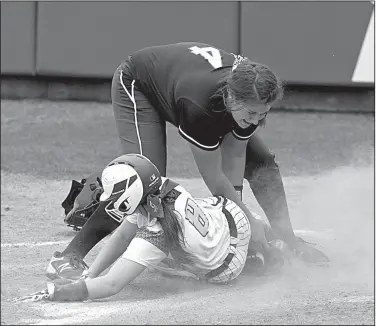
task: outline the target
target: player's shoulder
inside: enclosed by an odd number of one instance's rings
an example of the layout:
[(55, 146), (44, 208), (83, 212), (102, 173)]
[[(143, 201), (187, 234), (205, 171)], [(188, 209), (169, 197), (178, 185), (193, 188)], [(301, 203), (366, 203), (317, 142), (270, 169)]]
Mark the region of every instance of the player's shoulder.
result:
[(188, 191), (181, 185), (177, 182), (171, 179), (164, 177), (162, 177), (162, 183), (160, 187), (160, 191), (162, 191), (169, 195), (169, 200), (171, 200), (175, 202), (178, 197), (183, 193), (183, 197), (190, 197), (191, 195), (189, 191)]
[(143, 56), (152, 54), (155, 56), (164, 55), (166, 59), (176, 56), (180, 56), (183, 54), (190, 52), (190, 48), (199, 47), (203, 48), (204, 47), (210, 47), (210, 45), (202, 43), (194, 42), (180, 42), (176, 43), (166, 44), (150, 46), (142, 48), (136, 51), (132, 55), (132, 57), (137, 56)]
[(174, 181), (163, 177), (162, 182), (161, 191), (163, 191), (163, 188), (166, 187), (166, 183), (169, 182), (169, 187), (168, 192), (164, 198), (164, 200), (168, 203), (172, 205), (173, 209), (177, 212), (181, 214), (183, 214), (186, 208), (187, 204), (188, 201), (193, 199), (192, 195), (185, 187)]
[(182, 65), (186, 68), (188, 64), (192, 63), (191, 70), (196, 67), (203, 69), (204, 64), (200, 67), (199, 62), (204, 63), (203, 59), (210, 62), (210, 65), (205, 66), (216, 69), (217, 68), (221, 68), (225, 66), (231, 66), (235, 59), (235, 55), (232, 53), (213, 45), (199, 42), (180, 42), (178, 43), (167, 44), (145, 47), (136, 51), (132, 54), (132, 58), (144, 59), (152, 56), (166, 62), (176, 62)]
[[(210, 71), (214, 71), (226, 67), (231, 67), (235, 59), (235, 55), (234, 54), (214, 45), (209, 44), (205, 43), (195, 42), (187, 42), (183, 43), (179, 43), (180, 47), (184, 48), (187, 54), (186, 59), (195, 64), (192, 68), (196, 66), (201, 68), (206, 66)], [(196, 64), (202, 62), (202, 66)]]
[(225, 50), (215, 45), (202, 42), (194, 42), (190, 41), (192, 42), (180, 42), (168, 44), (153, 46), (151, 46), (144, 49), (158, 49), (166, 51), (171, 51), (180, 49), (186, 51), (186, 49), (188, 49), (192, 50), (192, 48), (197, 48), (210, 51), (211, 50), (217, 50), (221, 52), (223, 54), (231, 55), (232, 53)]
[(200, 205), (203, 206), (207, 206), (221, 208), (223, 207), (224, 199), (222, 196), (211, 196), (207, 197), (197, 197), (193, 199)]
[(236, 203), (229, 199), (221, 196), (209, 196), (211, 197), (200, 198), (196, 198), (194, 199), (198, 205), (205, 209), (205, 208), (216, 209), (220, 210), (224, 212), (226, 211), (232, 215), (236, 213), (240, 210), (241, 212), (241, 209)]
[(198, 67), (197, 63), (200, 62), (204, 63), (203, 59), (210, 62), (212, 64), (206, 66), (214, 69), (221, 68), (224, 66), (231, 66), (235, 59), (234, 54), (214, 45), (198, 42), (180, 42), (178, 43), (168, 44), (159, 46), (149, 47), (147, 51), (152, 52), (156, 55), (161, 54), (165, 56), (169, 59), (173, 59), (178, 58), (180, 63), (186, 67), (187, 64), (192, 63), (191, 69)]

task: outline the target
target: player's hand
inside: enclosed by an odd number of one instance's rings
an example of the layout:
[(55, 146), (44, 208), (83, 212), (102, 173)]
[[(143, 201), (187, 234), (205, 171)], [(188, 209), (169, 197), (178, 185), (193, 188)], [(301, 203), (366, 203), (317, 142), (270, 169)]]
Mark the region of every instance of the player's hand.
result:
[(14, 303), (27, 302), (33, 302), (45, 300), (49, 300), (50, 296), (47, 289), (33, 293), (29, 295), (21, 296), (10, 300)]
[(260, 219), (256, 219), (254, 218), (250, 221), (251, 229), (251, 239), (252, 245), (253, 247), (256, 252), (266, 252), (269, 250), (269, 246), (268, 242), (266, 238), (266, 230), (267, 226), (265, 222)]

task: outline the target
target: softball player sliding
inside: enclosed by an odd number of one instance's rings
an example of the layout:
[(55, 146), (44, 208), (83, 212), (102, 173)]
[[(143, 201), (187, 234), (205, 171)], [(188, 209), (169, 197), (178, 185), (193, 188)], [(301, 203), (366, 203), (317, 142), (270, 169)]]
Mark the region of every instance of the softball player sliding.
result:
[[(45, 290), (24, 298), (34, 301), (43, 299), (57, 301), (81, 301), (112, 296), (120, 291), (147, 268), (157, 268), (169, 256), (183, 269), (197, 278), (212, 283), (222, 283), (231, 281), (241, 273), (246, 261), (251, 233), (251, 228), (247, 216), (234, 202), (222, 197), (212, 197), (201, 199), (195, 199), (181, 186), (171, 180), (162, 177), (154, 164), (144, 156), (135, 153), (122, 156), (106, 167), (103, 171), (101, 180), (103, 188), (100, 201), (108, 215), (117, 220), (120, 224), (98, 255), (93, 263), (80, 280), (62, 285), (50, 283)], [(114, 264), (106, 275), (98, 276), (112, 264)]]

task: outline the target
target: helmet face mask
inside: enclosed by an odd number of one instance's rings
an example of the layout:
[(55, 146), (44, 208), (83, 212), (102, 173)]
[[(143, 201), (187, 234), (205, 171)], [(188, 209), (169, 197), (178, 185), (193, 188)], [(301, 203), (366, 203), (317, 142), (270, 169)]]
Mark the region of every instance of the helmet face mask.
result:
[(121, 223), (125, 218), (127, 214), (120, 211), (114, 207), (114, 203), (111, 201), (106, 205), (105, 210), (105, 212), (112, 218), (118, 222)]

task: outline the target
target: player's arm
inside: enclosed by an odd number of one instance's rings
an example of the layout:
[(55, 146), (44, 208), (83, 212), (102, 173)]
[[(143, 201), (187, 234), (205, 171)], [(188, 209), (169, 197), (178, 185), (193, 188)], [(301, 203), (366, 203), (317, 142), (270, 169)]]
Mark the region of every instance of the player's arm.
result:
[(121, 254), (125, 252), (129, 244), (133, 238), (137, 230), (137, 224), (132, 223), (125, 219), (117, 229), (116, 229), (107, 242), (101, 250), (88, 270), (87, 275), (91, 278), (95, 278), (118, 259)]
[(106, 275), (93, 279), (85, 280), (86, 285), (88, 294), (87, 295), (87, 299), (97, 299), (109, 297), (114, 295), (118, 293), (145, 270), (146, 266), (140, 264), (131, 260), (121, 258), (115, 263), (111, 269)]
[(146, 231), (141, 234), (141, 238), (136, 237), (132, 240), (124, 254), (116, 261), (107, 274), (92, 279), (90, 278), (69, 284), (63, 285), (56, 285), (48, 290), (51, 300), (56, 301), (81, 301), (89, 299), (97, 299), (109, 297), (118, 293), (128, 284), (143, 272), (149, 265), (153, 266), (158, 265), (161, 261), (167, 257), (167, 253), (157, 246), (163, 242), (162, 233), (156, 236), (153, 232)]
[(222, 156), (219, 141), (219, 132), (213, 124), (213, 120), (211, 116), (206, 113), (192, 101), (186, 99), (179, 102), (181, 106), (181, 113), (179, 129), (180, 135), (189, 142), (195, 161), (204, 181), (212, 194), (222, 196), (231, 200), (237, 204), (245, 213), (253, 226), (252, 237), (255, 242), (259, 242), (266, 248), (268, 248), (263, 227), (258, 222), (253, 216), (246, 206), (242, 203), (241, 198), (237, 194), (232, 183), (224, 172), (222, 162)]
[[(199, 171), (205, 183), (208, 187), (212, 194), (225, 197), (233, 201), (241, 207), (244, 211), (248, 211), (237, 196), (233, 186), (229, 179), (224, 172), (222, 166), (222, 156), (220, 148), (210, 151), (204, 150), (190, 143), (191, 150)], [(249, 212), (249, 218), (253, 220), (253, 216)]]
[(228, 133), (224, 138), (221, 145), (222, 165), (222, 169), (224, 173), (227, 177), (233, 186), (238, 187), (242, 187), (245, 165), (246, 146), (248, 139), (240, 139), (235, 137), (232, 133)]
[(140, 237), (135, 237), (131, 242), (125, 253), (115, 263), (107, 274), (102, 277), (96, 279), (88, 280), (87, 285), (89, 297), (91, 299), (100, 298), (113, 295), (119, 292), (127, 285), (144, 271), (147, 267), (158, 265), (161, 261), (167, 257), (167, 253), (158, 248), (159, 243), (164, 241), (156, 236), (155, 233), (145, 230)]
[(259, 221), (257, 221), (247, 207), (246, 207), (237, 194), (232, 184), (224, 172), (222, 166), (222, 157), (220, 148), (210, 151), (204, 150), (190, 143), (191, 150), (199, 171), (202, 176), (204, 181), (213, 195), (218, 195), (229, 199), (236, 203), (246, 214), (250, 223), (252, 230), (252, 241), (259, 242), (263, 247), (268, 248), (267, 242), (265, 238), (264, 227), (260, 225)]

